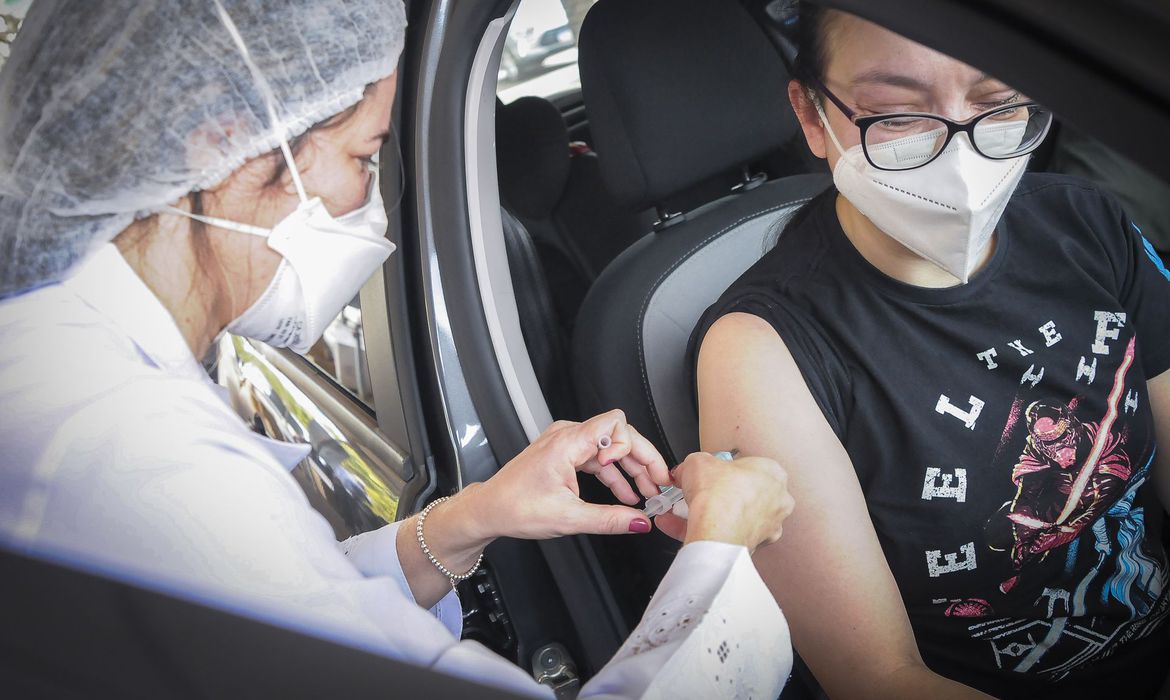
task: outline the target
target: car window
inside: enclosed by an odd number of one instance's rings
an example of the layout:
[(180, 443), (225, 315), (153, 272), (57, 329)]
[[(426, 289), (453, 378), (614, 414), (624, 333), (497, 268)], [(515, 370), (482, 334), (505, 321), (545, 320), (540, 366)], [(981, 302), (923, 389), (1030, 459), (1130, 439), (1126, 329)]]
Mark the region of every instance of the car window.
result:
[(10, 53), (10, 47), (33, 0), (0, 0), (0, 68), (2, 68)]
[(305, 357), (337, 382), (356, 398), (372, 409), (373, 403), (362, 322), (362, 315), (359, 298), (355, 297), (326, 328), (321, 339), (314, 344)]
[(521, 0), (511, 24), (502, 53), (498, 75), (497, 95), (505, 105), (523, 96), (553, 97), (560, 94), (581, 89), (577, 62), (577, 39), (581, 25), (586, 13), (596, 0)]

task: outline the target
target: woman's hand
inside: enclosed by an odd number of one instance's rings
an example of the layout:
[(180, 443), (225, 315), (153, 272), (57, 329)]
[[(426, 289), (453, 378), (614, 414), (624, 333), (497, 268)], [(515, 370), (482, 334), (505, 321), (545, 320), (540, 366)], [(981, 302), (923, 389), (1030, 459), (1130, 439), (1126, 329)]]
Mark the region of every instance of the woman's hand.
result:
[(710, 540), (742, 545), (753, 551), (758, 547), (778, 541), (782, 532), (782, 523), (793, 511), (794, 501), (787, 489), (787, 473), (776, 461), (767, 458), (746, 457), (727, 462), (706, 453), (693, 453), (673, 473), (675, 483), (683, 490), (689, 512), (687, 520), (669, 512), (657, 517), (656, 521), (660, 529), (671, 536), (687, 543), (702, 540)]
[[(658, 486), (671, 484), (668, 468), (659, 452), (626, 421), (623, 412), (615, 410), (580, 423), (560, 421), (551, 426), (525, 450), (484, 483), (470, 485), (460, 495), (469, 529), (487, 541), (502, 536), (526, 539), (543, 539), (572, 534), (624, 534), (650, 532), (651, 522), (633, 506), (641, 501), (621, 472), (628, 473), (644, 498), (658, 494)], [(627, 506), (590, 504), (580, 499), (576, 471), (591, 472)]]
[[(658, 485), (670, 485), (671, 477), (664, 460), (652, 444), (626, 423), (623, 412), (615, 410), (581, 423), (562, 421), (553, 424), (533, 443), (486, 482), (469, 484), (451, 499), (434, 507), (424, 523), (424, 535), (434, 557), (457, 574), (469, 569), (489, 542), (500, 536), (528, 539), (546, 539), (569, 534), (622, 534), (650, 532), (652, 525), (640, 510), (628, 506), (591, 504), (580, 500), (576, 471), (592, 472), (623, 502), (634, 506), (641, 501), (620, 471), (632, 477), (639, 491), (645, 498), (659, 493)], [(422, 607), (430, 607), (451, 589), (446, 579), (426, 558), (414, 536), (415, 515), (399, 528), (397, 546), (400, 561), (416, 600)]]

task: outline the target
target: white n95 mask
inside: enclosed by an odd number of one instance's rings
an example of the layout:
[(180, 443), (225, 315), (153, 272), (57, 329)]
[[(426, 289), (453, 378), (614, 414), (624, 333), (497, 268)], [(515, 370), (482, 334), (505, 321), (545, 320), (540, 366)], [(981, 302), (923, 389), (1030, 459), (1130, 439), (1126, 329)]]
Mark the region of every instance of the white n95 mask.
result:
[[(966, 284), (987, 246), (995, 227), (1025, 170), (1028, 155), (998, 161), (980, 155), (969, 142), (966, 134), (957, 134), (934, 161), (918, 168), (892, 171), (881, 170), (869, 163), (860, 144), (845, 151), (835, 136), (819, 103), (814, 102), (831, 140), (841, 156), (833, 171), (833, 178), (838, 191), (879, 229), (923, 258), (929, 260)], [(934, 152), (934, 143), (946, 132), (938, 130), (930, 133), (912, 135), (870, 148), (871, 155), (880, 150), (892, 161), (906, 163), (929, 158)], [(1025, 124), (1013, 121), (998, 135), (1004, 144), (1019, 143)]]
[[(293, 212), (269, 229), (216, 218), (196, 215), (177, 209), (171, 211), (216, 227), (265, 237), (269, 246), (284, 258), (267, 288), (251, 306), (226, 327), (225, 331), (264, 342), (275, 347), (287, 347), (303, 355), (321, 337), (326, 327), (358, 292), (363, 284), (394, 250), (394, 245), (385, 238), (388, 223), (380, 190), (377, 171), (374, 167), (370, 190), (364, 205), (337, 218), (331, 216), (319, 198), (304, 198)], [(290, 170), (296, 166), (289, 161)]]

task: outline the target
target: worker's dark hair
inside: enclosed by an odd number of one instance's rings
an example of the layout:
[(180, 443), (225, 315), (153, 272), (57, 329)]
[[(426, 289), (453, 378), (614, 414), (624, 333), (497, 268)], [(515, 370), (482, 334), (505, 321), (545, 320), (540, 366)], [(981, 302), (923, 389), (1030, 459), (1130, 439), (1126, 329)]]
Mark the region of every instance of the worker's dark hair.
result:
[(807, 86), (813, 78), (823, 81), (828, 55), (828, 47), (832, 23), (839, 13), (812, 3), (801, 1), (799, 5), (799, 16), (797, 28), (797, 37), (798, 51), (794, 64), (794, 77)]

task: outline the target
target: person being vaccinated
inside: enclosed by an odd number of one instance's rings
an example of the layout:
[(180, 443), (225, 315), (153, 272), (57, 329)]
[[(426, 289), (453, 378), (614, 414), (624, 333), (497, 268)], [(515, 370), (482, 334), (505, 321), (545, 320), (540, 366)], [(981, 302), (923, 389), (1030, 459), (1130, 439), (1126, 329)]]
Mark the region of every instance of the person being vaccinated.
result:
[[(339, 543), (288, 472), (306, 452), (256, 436), (227, 405), (197, 361), (224, 331), (304, 353), (391, 252), (376, 157), (388, 137), (407, 20), (398, 0), (186, 1), (172, 0), (37, 0), (0, 75), (0, 445), (0, 545), (525, 694), (552, 696), (525, 672), (473, 642), (459, 642), (462, 613), (453, 585), (475, 570), (486, 544), (499, 537), (541, 539), (579, 533), (637, 535), (653, 528), (624, 473), (646, 497), (673, 481), (660, 455), (616, 410), (579, 423), (556, 423), (493, 477), (432, 504), (423, 513)], [(672, 475), (690, 498), (690, 521), (659, 520), (686, 542), (633, 637), (581, 692), (586, 697), (692, 692), (711, 698), (749, 688), (773, 697), (784, 683), (791, 657), (784, 617), (757, 574), (749, 553), (776, 538), (792, 505), (779, 464), (759, 457), (721, 463), (709, 455), (692, 455)], [(737, 658), (720, 681), (703, 656), (729, 634), (782, 663), (760, 666)], [(578, 496), (577, 471), (595, 473), (624, 505), (585, 504)]]
[(1150, 697), (1165, 681), (1170, 643), (1164, 513), (1170, 502), (1170, 273), (1116, 200), (1086, 180), (1025, 172), (1052, 121), (1052, 112), (991, 75), (854, 15), (801, 3), (798, 69), (787, 90), (810, 150), (832, 170), (833, 185), (802, 208), (780, 234), (777, 244), (711, 307), (694, 334), (702, 445), (731, 445), (784, 463), (800, 508), (786, 525), (784, 540), (756, 559), (788, 616), (796, 649), (831, 698), (1003, 697), (1052, 698)]

